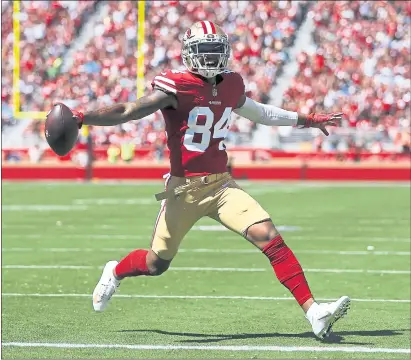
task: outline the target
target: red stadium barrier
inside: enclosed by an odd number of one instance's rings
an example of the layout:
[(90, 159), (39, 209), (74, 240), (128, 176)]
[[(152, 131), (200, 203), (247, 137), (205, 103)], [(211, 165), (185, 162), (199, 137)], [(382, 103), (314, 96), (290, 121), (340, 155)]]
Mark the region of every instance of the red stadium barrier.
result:
[[(232, 148), (227, 151), (231, 155), (242, 155), (247, 156), (251, 161), (262, 156), (271, 159), (314, 159), (325, 160), (336, 159), (353, 160), (357, 159), (362, 161), (370, 159), (383, 160), (410, 160), (410, 154), (406, 154), (387, 152), (374, 153), (366, 152), (360, 152), (350, 151), (342, 153), (301, 152), (293, 152), (255, 148)], [(55, 160), (68, 161), (75, 152), (79, 150), (84, 151), (84, 146), (74, 150), (64, 157), (59, 157), (50, 149), (45, 150), (42, 157), (43, 160)], [(143, 160), (152, 158), (153, 150), (150, 146), (135, 149), (135, 159)], [(93, 149), (93, 153), (96, 160), (107, 160), (107, 154), (108, 146), (102, 146)], [(11, 153), (20, 154), (22, 157), (27, 158), (29, 149), (25, 148), (19, 149), (2, 149), (3, 158)], [(168, 160), (169, 154), (168, 148), (164, 152), (164, 157)]]
[[(266, 149), (246, 148), (236, 148), (228, 150), (229, 155), (233, 160), (233, 176), (239, 179), (270, 180), (369, 180), (410, 181), (410, 154), (382, 153), (376, 154), (351, 152), (338, 154), (332, 153), (319, 153), (285, 152)], [(64, 157), (57, 157), (50, 149), (46, 150), (41, 162), (33, 165), (26, 161), (19, 163), (9, 163), (3, 160), (2, 179), (9, 180), (86, 180), (86, 170), (72, 163), (72, 156), (78, 151), (85, 151), (79, 148)], [(98, 147), (94, 152), (93, 178), (110, 180), (161, 179), (163, 174), (167, 173), (169, 169), (167, 160), (161, 164), (153, 163), (153, 153), (151, 148), (140, 148), (135, 150), (135, 160), (127, 164), (121, 162), (111, 165), (107, 161), (107, 147)], [(27, 157), (27, 149), (3, 149), (3, 158), (7, 158), (10, 153), (19, 154), (22, 159)], [(168, 159), (168, 150), (164, 155)]]
[[(335, 166), (317, 166), (308, 164), (305, 166), (272, 166), (260, 165), (238, 166), (233, 169), (233, 176), (238, 179), (263, 180), (342, 180), (407, 181), (411, 181), (410, 168), (406, 166), (400, 167), (367, 167), (359, 165), (347, 165), (339, 167)], [(7, 165), (2, 167), (2, 180), (84, 180), (86, 175), (85, 169), (72, 166), (35, 166)], [(142, 166), (140, 167), (123, 165), (125, 166), (96, 166), (93, 170), (93, 178), (104, 180), (136, 180), (161, 179), (163, 174), (166, 174), (170, 169), (166, 166)]]

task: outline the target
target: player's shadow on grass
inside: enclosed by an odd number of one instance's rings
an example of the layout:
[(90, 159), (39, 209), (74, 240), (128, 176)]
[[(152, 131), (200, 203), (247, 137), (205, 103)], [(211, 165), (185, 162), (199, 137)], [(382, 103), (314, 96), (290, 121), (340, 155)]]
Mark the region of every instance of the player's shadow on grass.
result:
[[(159, 330), (121, 330), (118, 332), (147, 332), (170, 336), (192, 337), (193, 339), (182, 340), (181, 343), (210, 343), (228, 340), (239, 340), (265, 338), (313, 338), (313, 332), (295, 333), (254, 333), (246, 334), (248, 333), (236, 334), (216, 334), (196, 333), (174, 332)], [(365, 343), (361, 342), (354, 342), (344, 341), (344, 336), (380, 337), (385, 337), (403, 335), (403, 332), (411, 330), (409, 329), (402, 329), (398, 330), (375, 330), (353, 331), (341, 331), (337, 333), (333, 333), (325, 340), (322, 342), (331, 343), (337, 343), (361, 345), (373, 345), (369, 342)]]

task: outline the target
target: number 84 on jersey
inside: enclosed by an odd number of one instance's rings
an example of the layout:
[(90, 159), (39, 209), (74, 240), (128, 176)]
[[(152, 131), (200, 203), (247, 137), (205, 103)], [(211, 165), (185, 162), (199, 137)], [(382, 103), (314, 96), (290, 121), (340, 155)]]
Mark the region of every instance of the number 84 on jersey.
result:
[(183, 144), (187, 150), (195, 152), (204, 152), (211, 146), (213, 146), (218, 143), (218, 150), (225, 150), (225, 146), (223, 142), (227, 135), (232, 122), (231, 111), (232, 113), (232, 107), (226, 107), (220, 119), (214, 124), (214, 112), (208, 107), (194, 107), (189, 113), (187, 124), (187, 129), (184, 136)]

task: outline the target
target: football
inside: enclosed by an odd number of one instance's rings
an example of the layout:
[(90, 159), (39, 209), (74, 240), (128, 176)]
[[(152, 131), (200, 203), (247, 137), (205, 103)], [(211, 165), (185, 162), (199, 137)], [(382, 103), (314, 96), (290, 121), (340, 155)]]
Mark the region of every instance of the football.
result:
[(63, 156), (69, 153), (76, 143), (79, 131), (76, 119), (74, 118), (71, 110), (66, 105), (59, 103), (54, 105), (52, 109), (48, 113), (46, 117), (45, 130), (45, 137), (51, 149), (59, 156)]

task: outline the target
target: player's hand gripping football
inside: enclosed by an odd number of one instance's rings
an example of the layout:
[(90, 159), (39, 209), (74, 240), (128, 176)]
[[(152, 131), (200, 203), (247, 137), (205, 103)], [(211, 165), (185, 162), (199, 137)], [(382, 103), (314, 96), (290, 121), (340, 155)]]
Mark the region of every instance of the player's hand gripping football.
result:
[(83, 113), (76, 110), (71, 110), (73, 114), (73, 117), (76, 121), (79, 129), (81, 129), (82, 125), (83, 125), (84, 115)]
[(329, 133), (326, 128), (326, 126), (339, 126), (343, 116), (343, 113), (320, 114), (311, 113), (306, 117), (305, 122), (303, 128), (318, 128), (328, 137)]

